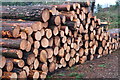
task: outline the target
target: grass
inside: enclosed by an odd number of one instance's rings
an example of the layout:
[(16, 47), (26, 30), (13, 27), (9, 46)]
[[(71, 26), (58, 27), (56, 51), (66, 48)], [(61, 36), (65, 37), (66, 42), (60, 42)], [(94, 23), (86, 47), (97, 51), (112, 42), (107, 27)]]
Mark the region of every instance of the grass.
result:
[(78, 75), (78, 73), (71, 73), (67, 76), (74, 77)]
[(99, 65), (97, 66), (99, 67), (106, 67), (106, 64), (101, 64)]
[(66, 75), (62, 73), (60, 74), (56, 74), (59, 76), (64, 76)]
[(53, 78), (51, 77), (53, 76), (49, 75), (45, 78)]

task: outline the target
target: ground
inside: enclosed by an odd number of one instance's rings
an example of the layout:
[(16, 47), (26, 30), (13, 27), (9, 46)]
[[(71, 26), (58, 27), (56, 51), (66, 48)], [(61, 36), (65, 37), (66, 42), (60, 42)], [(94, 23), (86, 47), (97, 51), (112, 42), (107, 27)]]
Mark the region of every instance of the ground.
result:
[(99, 59), (95, 59), (91, 61), (88, 61), (82, 64), (76, 65), (70, 68), (69, 67), (61, 69), (58, 70), (53, 73), (49, 74), (47, 77), (47, 79), (54, 79), (54, 78), (58, 80), (62, 80), (63, 79), (68, 80), (73, 79), (71, 80), (75, 80), (76, 77), (78, 79), (83, 78), (117, 78), (114, 80), (118, 80), (118, 78), (120, 78), (118, 75), (119, 75), (118, 72), (118, 54), (120, 53), (120, 49), (116, 51), (111, 54), (108, 55), (100, 58)]

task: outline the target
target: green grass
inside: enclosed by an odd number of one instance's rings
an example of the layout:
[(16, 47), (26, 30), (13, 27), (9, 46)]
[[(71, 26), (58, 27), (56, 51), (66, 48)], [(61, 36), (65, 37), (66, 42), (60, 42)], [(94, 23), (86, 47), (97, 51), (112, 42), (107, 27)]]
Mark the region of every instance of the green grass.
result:
[(53, 78), (51, 77), (53, 76), (49, 75), (45, 78)]
[(97, 66), (99, 67), (106, 67), (106, 64), (101, 64), (99, 65)]
[(67, 76), (74, 77), (78, 75), (78, 73), (71, 73)]
[(61, 73), (56, 75), (60, 76), (65, 76), (65, 74)]

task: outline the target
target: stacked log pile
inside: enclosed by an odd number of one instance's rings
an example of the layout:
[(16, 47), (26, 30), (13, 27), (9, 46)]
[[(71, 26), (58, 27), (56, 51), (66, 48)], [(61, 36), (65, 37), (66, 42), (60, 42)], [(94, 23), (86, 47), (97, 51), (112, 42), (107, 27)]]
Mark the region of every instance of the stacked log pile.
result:
[(106, 27), (100, 26), (101, 25), (101, 21), (94, 16), (93, 15), (93, 5), (91, 8), (91, 3), (89, 2), (79, 2), (77, 3), (71, 3), (62, 5), (42, 6), (23, 6), (25, 7), (18, 6), (14, 6), (8, 7), (4, 6), (2, 10), (2, 24), (0, 33), (2, 36), (2, 38), (0, 38), (0, 46), (2, 46), (0, 49), (0, 54), (3, 56), (0, 56), (2, 60), (0, 60), (0, 76), (4, 79), (13, 79), (11, 78), (17, 79), (21, 78), (36, 79), (45, 79), (48, 72), (53, 72), (59, 68), (67, 67), (67, 66), (71, 67), (76, 64), (84, 63), (87, 60), (91, 60), (110, 54), (115, 50), (119, 48), (120, 48), (120, 44), (118, 40), (118, 39), (111, 38), (108, 32)]

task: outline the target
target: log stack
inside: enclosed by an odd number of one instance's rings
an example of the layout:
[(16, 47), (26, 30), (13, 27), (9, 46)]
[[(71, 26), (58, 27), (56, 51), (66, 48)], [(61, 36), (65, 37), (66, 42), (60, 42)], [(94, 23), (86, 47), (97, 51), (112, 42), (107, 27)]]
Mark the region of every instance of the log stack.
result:
[(91, 2), (86, 2), (70, 3), (62, 5), (37, 6), (21, 6), (10, 6), (8, 7), (4, 6), (2, 10), (2, 24), (0, 33), (2, 36), (2, 38), (0, 38), (0, 46), (2, 46), (0, 49), (0, 54), (3, 56), (0, 56), (2, 60), (0, 60), (2, 64), (0, 64), (0, 76), (4, 79), (17, 79), (21, 78), (34, 79), (45, 79), (48, 73), (49, 73), (53, 72), (59, 68), (67, 67), (71, 67), (76, 64), (84, 63), (87, 60), (91, 60), (110, 54), (117, 49), (120, 48), (120, 44), (118, 39), (111, 38), (108, 32), (106, 27), (100, 25), (102, 24), (100, 20), (95, 17), (97, 16), (93, 16), (93, 5), (91, 8)]

